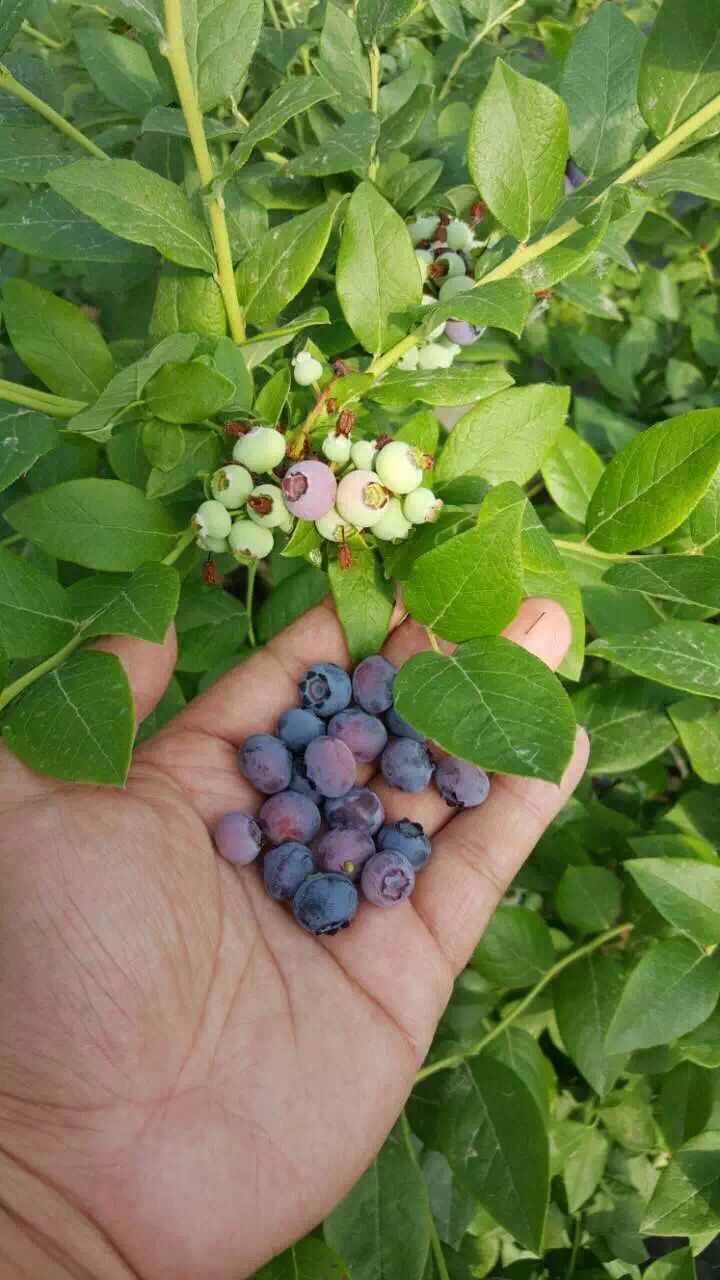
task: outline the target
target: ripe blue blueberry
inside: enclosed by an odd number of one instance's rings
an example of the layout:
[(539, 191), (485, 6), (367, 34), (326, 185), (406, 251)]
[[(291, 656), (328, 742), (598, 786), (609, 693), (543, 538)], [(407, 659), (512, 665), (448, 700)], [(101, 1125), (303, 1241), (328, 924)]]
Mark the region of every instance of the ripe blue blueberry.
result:
[(319, 867), (325, 871), (342, 873), (354, 880), (359, 879), (362, 866), (376, 851), (374, 843), (370, 835), (357, 829), (349, 828), (332, 828), (324, 834), (317, 847), (317, 859)]
[(354, 670), (352, 686), (355, 699), (361, 708), (370, 714), (377, 715), (387, 710), (392, 706), (393, 696), (393, 684), (397, 669), (386, 659), (380, 655), (374, 655), (363, 660)]
[(354, 757), (348, 746), (338, 738), (322, 737), (313, 740), (305, 750), (304, 760), (308, 778), (324, 796), (334, 798), (341, 797), (351, 790), (356, 780), (356, 766)]
[(354, 706), (336, 714), (328, 723), (328, 736), (339, 739), (347, 745), (358, 762), (368, 763), (376, 759), (382, 751), (387, 741), (387, 731), (381, 720)]
[(445, 757), (438, 764), (436, 770), (436, 784), (441, 795), (448, 805), (459, 808), (475, 807), (482, 804), (487, 800), (490, 789), (490, 783), (487, 773), (475, 765), (454, 757)]
[(219, 818), (215, 831), (215, 843), (218, 851), (226, 860), (237, 865), (245, 865), (253, 861), (259, 854), (262, 842), (262, 832), (260, 826), (252, 816), (240, 811), (232, 811)]
[(412, 863), (403, 854), (393, 850), (376, 853), (364, 864), (361, 875), (361, 885), (364, 896), (374, 905), (387, 908), (396, 906), (409, 897), (413, 890), (415, 882), (415, 873)]
[(309, 849), (304, 845), (295, 841), (289, 841), (269, 850), (265, 857), (263, 865), (263, 874), (266, 891), (274, 900), (290, 902), (305, 879), (315, 871), (314, 861)]
[(317, 834), (321, 823), (321, 815), (317, 805), (310, 798), (289, 790), (270, 797), (260, 809), (259, 822), (269, 842), (275, 846), (288, 841), (298, 841), (306, 845)]
[(354, 788), (343, 797), (327, 800), (325, 806), (325, 819), (331, 828), (353, 828), (374, 835), (384, 823), (385, 817), (384, 808), (377, 794), (368, 788)]
[(397, 822), (384, 826), (378, 834), (377, 839), (377, 847), (379, 851), (393, 850), (404, 855), (411, 863), (416, 871), (423, 867), (429, 858), (431, 851), (431, 843), (420, 824), (404, 818)]
[(326, 733), (326, 727), (322, 720), (312, 711), (302, 708), (295, 707), (285, 712), (278, 722), (277, 729), (278, 735), (286, 744), (292, 752), (301, 751), (315, 738)]
[(349, 676), (338, 665), (328, 662), (319, 662), (305, 672), (299, 683), (302, 706), (313, 711), (322, 718), (328, 718), (347, 707), (352, 698), (352, 686)]
[(317, 935), (333, 935), (349, 925), (356, 913), (358, 904), (358, 893), (349, 877), (334, 873), (321, 873), (307, 878), (294, 895), (292, 906), (295, 919), (306, 930)]
[(249, 781), (257, 790), (270, 795), (284, 791), (288, 786), (292, 772), (292, 757), (285, 743), (278, 738), (268, 734), (255, 734), (246, 739), (239, 750), (238, 759), (241, 770)]
[(433, 769), (433, 765), (425, 745), (408, 738), (391, 738), (381, 757), (381, 770), (387, 784), (408, 793), (416, 793), (425, 789), (431, 780)]
[(471, 345), (479, 339), (485, 331), (486, 326), (476, 326), (466, 321), (458, 320), (448, 320), (446, 327), (446, 333), (451, 342), (458, 346), (463, 347)]
[(425, 743), (427, 737), (415, 729), (402, 718), (393, 706), (385, 714), (385, 722), (388, 730), (393, 736), (409, 738), (421, 743)]

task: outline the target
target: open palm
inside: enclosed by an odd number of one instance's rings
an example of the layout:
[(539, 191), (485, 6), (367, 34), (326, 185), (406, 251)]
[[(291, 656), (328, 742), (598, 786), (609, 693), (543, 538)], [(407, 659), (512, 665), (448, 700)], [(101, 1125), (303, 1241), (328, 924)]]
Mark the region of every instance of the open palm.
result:
[[(316, 939), (299, 930), (286, 910), (266, 897), (255, 866), (236, 871), (215, 856), (210, 836), (218, 816), (231, 808), (256, 808), (260, 800), (237, 771), (236, 746), (250, 732), (271, 729), (280, 712), (296, 700), (296, 680), (317, 658), (349, 663), (342, 634), (332, 610), (320, 605), (206, 692), (137, 751), (129, 783), (123, 791), (59, 784), (32, 774), (7, 755), (0, 756), (2, 923), (0, 927), (0, 1195), (40, 1259), (23, 1274), (239, 1280), (321, 1220), (366, 1167), (399, 1113), (450, 993), (453, 977), (465, 962), (502, 892), (583, 771), (587, 750), (583, 735), (562, 787), (497, 777), (485, 807), (453, 817), (434, 789), (410, 798), (377, 783), (391, 820), (411, 816), (436, 835), (433, 860), (419, 878), (413, 900), (388, 913), (364, 905), (352, 928), (331, 939)], [(128, 669), (141, 717), (156, 703), (173, 668), (174, 639), (159, 647), (128, 640), (108, 641)], [(568, 646), (568, 622), (558, 605), (527, 600), (507, 634), (555, 667)], [(385, 652), (398, 665), (425, 644), (422, 630), (406, 620), (390, 636)], [(88, 1271), (53, 1269), (47, 1258), (71, 1259)]]

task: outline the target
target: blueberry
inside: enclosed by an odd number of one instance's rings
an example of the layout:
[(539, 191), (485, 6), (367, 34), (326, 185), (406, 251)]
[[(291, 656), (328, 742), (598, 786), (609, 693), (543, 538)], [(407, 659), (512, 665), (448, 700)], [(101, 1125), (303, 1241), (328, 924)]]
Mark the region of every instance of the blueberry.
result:
[(349, 925), (356, 913), (358, 904), (358, 893), (349, 877), (334, 873), (320, 873), (305, 880), (294, 896), (292, 904), (295, 919), (306, 930), (317, 935), (333, 935)]
[(257, 734), (249, 737), (241, 746), (238, 757), (240, 767), (245, 776), (256, 789), (270, 795), (283, 791), (289, 786), (292, 770), (292, 759), (286, 743), (268, 734)]
[(352, 789), (356, 780), (356, 769), (355, 760), (348, 746), (338, 738), (322, 737), (311, 742), (306, 749), (304, 760), (308, 778), (324, 796), (335, 798), (345, 795)]
[(279, 845), (266, 853), (263, 865), (263, 874), (266, 891), (274, 899), (280, 901), (291, 901), (303, 881), (315, 871), (314, 861), (309, 849), (305, 845), (295, 841), (291, 841)]
[(321, 662), (308, 669), (300, 680), (299, 687), (303, 707), (312, 710), (321, 717), (328, 718), (349, 705), (352, 695), (352, 685), (348, 674), (335, 664), (328, 662)]
[(385, 816), (383, 804), (377, 794), (368, 788), (354, 788), (341, 798), (327, 800), (325, 806), (325, 819), (331, 828), (351, 828), (360, 830), (372, 835), (376, 833), (384, 823)]
[(389, 500), (389, 493), (373, 471), (359, 469), (350, 472), (342, 478), (338, 486), (335, 504), (339, 514), (344, 521), (358, 528), (370, 528), (380, 520)]
[(396, 669), (388, 660), (378, 654), (363, 660), (354, 670), (352, 686), (355, 699), (362, 709), (371, 714), (377, 715), (392, 707), (393, 696), (392, 692)]
[(292, 708), (283, 714), (278, 723), (277, 730), (279, 736), (292, 752), (302, 751), (313, 739), (324, 734), (326, 730), (324, 723), (314, 712), (301, 708)]
[(316, 804), (309, 798), (292, 791), (286, 791), (269, 798), (260, 809), (259, 820), (267, 839), (275, 846), (288, 841), (297, 841), (306, 844), (317, 834), (321, 821), (321, 814)]
[(377, 847), (379, 851), (394, 851), (402, 854), (409, 860), (416, 871), (422, 868), (430, 857), (431, 843), (420, 824), (404, 818), (397, 822), (384, 826), (377, 836)]
[(294, 758), (292, 775), (289, 786), (289, 790), (309, 798), (317, 804), (321, 804), (324, 798), (319, 790), (307, 776), (304, 760), (301, 755)]
[(448, 805), (459, 808), (474, 807), (483, 804), (488, 797), (490, 786), (490, 782), (487, 773), (475, 765), (454, 757), (445, 757), (437, 765), (435, 778), (438, 789)]
[(374, 905), (382, 907), (394, 907), (409, 897), (413, 890), (415, 882), (415, 872), (412, 864), (407, 857), (394, 849), (374, 854), (363, 866), (361, 877), (361, 885), (364, 896)]
[(395, 736), (408, 738), (421, 743), (425, 743), (426, 739), (425, 735), (421, 733), (406, 722), (399, 714), (393, 706), (385, 713), (385, 721), (387, 728), (391, 734)]
[(362, 866), (375, 852), (375, 844), (368, 833), (352, 828), (331, 828), (320, 840), (317, 850), (318, 865), (325, 871), (342, 873), (354, 880), (359, 878)]
[(459, 346), (464, 347), (474, 344), (485, 332), (486, 326), (475, 326), (468, 322), (459, 320), (449, 320), (446, 326), (446, 335), (451, 341)]
[(386, 781), (389, 785), (408, 793), (416, 793), (422, 791), (429, 784), (433, 771), (433, 765), (425, 745), (408, 738), (391, 738), (381, 757), (381, 770)]
[(232, 811), (219, 818), (215, 831), (215, 842), (218, 852), (228, 861), (238, 865), (245, 865), (253, 861), (259, 854), (262, 842), (262, 832), (258, 822), (251, 816), (241, 811)]
[(317, 520), (325, 516), (335, 505), (337, 482), (333, 473), (326, 464), (315, 460), (310, 460), (294, 464), (285, 475), (282, 482), (282, 491), (287, 508), (293, 516), (307, 520)]
[(381, 720), (358, 708), (350, 708), (335, 715), (328, 723), (328, 736), (338, 739), (346, 744), (358, 762), (368, 763), (376, 759), (382, 751), (387, 741), (387, 732)]

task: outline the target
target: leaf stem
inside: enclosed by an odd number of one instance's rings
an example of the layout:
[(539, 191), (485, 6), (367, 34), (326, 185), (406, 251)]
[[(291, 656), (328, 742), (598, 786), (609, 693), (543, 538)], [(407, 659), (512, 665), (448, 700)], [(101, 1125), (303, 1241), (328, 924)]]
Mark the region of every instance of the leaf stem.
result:
[(599, 935), (586, 944), (567, 954), (554, 964), (516, 1006), (508, 1013), (474, 1045), (466, 1051), (454, 1054), (434, 1062), (419, 1071), (416, 1076), (417, 1083), (441, 1071), (451, 1069), (463, 1064), (469, 1059), (478, 1055), (520, 1017), (532, 1004), (540, 993), (562, 972), (577, 961), (594, 952), (612, 940), (632, 930), (634, 926), (630, 923), (623, 923)]
[[(380, 52), (377, 45), (373, 44), (369, 49), (368, 56), (370, 75), (370, 109), (377, 117), (379, 109)], [(373, 142), (368, 170), (368, 177), (370, 181), (374, 181), (378, 171), (377, 144)]]
[(254, 592), (258, 565), (256, 561), (252, 561), (247, 568), (246, 595), (246, 606), (248, 633), (248, 639), (252, 648), (257, 648), (257, 641), (255, 633), (253, 620)]
[[(437, 1271), (440, 1280), (450, 1280), (435, 1221), (429, 1202), (429, 1197), (426, 1191), (426, 1203), (430, 1242)], [(400, 1125), (404, 1143), (410, 1159), (421, 1177), (423, 1177), (412, 1140), (412, 1136), (405, 1109), (403, 1109), (400, 1116)]]
[(42, 676), (56, 669), (82, 644), (84, 637), (84, 630), (80, 630), (60, 649), (54, 654), (24, 674), (0, 692), (0, 712), (4, 709), (12, 700)]
[(26, 86), (17, 81), (4, 64), (0, 63), (0, 89), (6, 91), (43, 117), (68, 138), (97, 158), (108, 159), (107, 153), (88, 138), (62, 115), (29, 90)]
[(208, 192), (208, 211), (217, 264), (217, 282), (221, 291), (233, 340), (237, 343), (245, 339), (245, 324), (237, 293), (229, 238), (222, 195), (212, 189), (216, 174), (204, 130), (203, 120), (188, 60), (183, 27), (182, 0), (165, 0), (166, 46), (165, 52), (172, 72), (191, 143), (195, 160), (202, 185)]
[(50, 49), (60, 50), (65, 47), (64, 42), (47, 35), (43, 32), (31, 25), (28, 21), (24, 20), (21, 25), (21, 29), (22, 33), (27, 35), (34, 39), (39, 43)]
[(619, 562), (632, 561), (635, 557), (629, 555), (617, 553), (606, 553), (596, 549), (585, 541), (577, 541), (558, 539), (553, 538), (553, 542), (556, 547), (562, 550), (574, 551), (584, 555), (605, 560), (612, 563)]
[(20, 541), (24, 540), (24, 534), (18, 533), (0, 540), (0, 548), (6, 548), (15, 544)]
[(516, 0), (513, 4), (497, 17), (487, 22), (469, 43), (458, 55), (452, 65), (438, 96), (438, 100), (441, 101), (446, 98), (459, 71), (481, 41), (487, 37), (494, 29), (504, 24), (512, 13), (519, 9), (524, 4), (526, 0)]
[(276, 30), (281, 31), (282, 29), (280, 21), (275, 7), (274, 0), (266, 0), (267, 7), (271, 18), (272, 23)]
[(430, 646), (436, 653), (440, 654), (441, 650), (437, 639), (433, 631), (428, 627), (426, 627), (426, 632)]
[(161, 563), (167, 566), (172, 566), (180, 557), (183, 553), (195, 540), (197, 535), (195, 530), (192, 526), (180, 535), (174, 548), (162, 559)]
[(63, 398), (9, 381), (0, 378), (0, 398), (27, 408), (59, 418), (71, 418), (86, 408), (87, 403)]

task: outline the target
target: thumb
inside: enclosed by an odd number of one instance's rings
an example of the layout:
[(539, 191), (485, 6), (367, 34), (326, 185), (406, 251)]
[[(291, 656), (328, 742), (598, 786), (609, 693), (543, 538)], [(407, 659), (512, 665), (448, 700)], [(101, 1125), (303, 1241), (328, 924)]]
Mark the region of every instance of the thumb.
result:
[(175, 627), (171, 625), (162, 645), (128, 636), (110, 636), (94, 641), (89, 648), (113, 654), (119, 659), (126, 673), (134, 698), (137, 725), (154, 710), (166, 690), (174, 669), (177, 652)]

